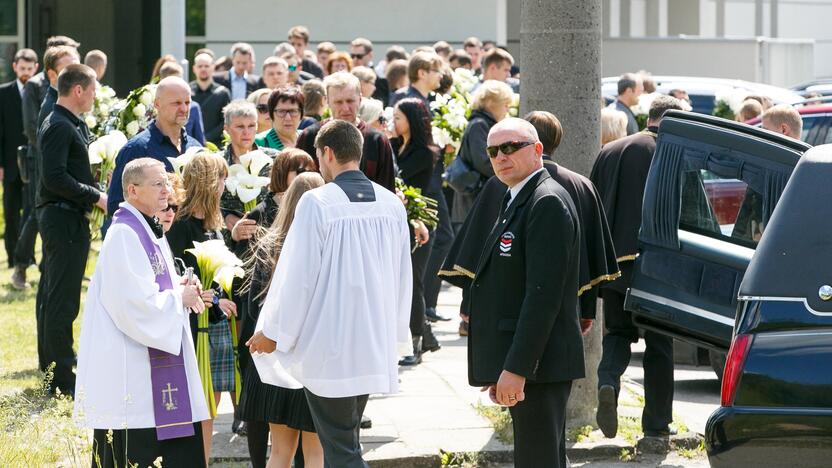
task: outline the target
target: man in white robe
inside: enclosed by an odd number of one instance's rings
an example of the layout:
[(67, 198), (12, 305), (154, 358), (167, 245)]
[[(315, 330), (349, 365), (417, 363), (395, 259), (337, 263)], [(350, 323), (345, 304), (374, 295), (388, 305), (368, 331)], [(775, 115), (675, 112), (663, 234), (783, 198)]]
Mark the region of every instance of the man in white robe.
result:
[[(362, 134), (348, 122), (335, 120), (324, 125), (316, 137), (315, 145), (323, 177), (332, 183), (305, 193), (299, 202), (260, 315), (260, 328), (248, 343), (253, 354), (276, 352), (280, 365), (305, 388), (312, 416), (323, 447), (326, 467), (364, 467), (359, 440), (359, 424), (369, 393), (397, 393), (399, 344), (405, 347), (411, 343), (408, 326), (410, 314), (412, 287), (408, 228), (405, 210), (399, 198), (388, 190), (370, 181), (358, 168), (362, 153)], [(269, 379), (258, 365), (264, 381)]]
[(204, 306), (199, 295), (199, 286), (176, 274), (170, 249), (153, 215), (166, 207), (170, 188), (163, 164), (151, 158), (140, 158), (126, 165), (122, 180), (126, 202), (121, 204), (103, 244), (87, 294), (79, 345), (74, 415), (79, 425), (94, 429), (93, 466), (150, 466), (158, 457), (162, 457), (164, 466), (206, 467), (199, 421), (210, 418), (203, 394), (188, 319), (189, 311), (201, 312)]

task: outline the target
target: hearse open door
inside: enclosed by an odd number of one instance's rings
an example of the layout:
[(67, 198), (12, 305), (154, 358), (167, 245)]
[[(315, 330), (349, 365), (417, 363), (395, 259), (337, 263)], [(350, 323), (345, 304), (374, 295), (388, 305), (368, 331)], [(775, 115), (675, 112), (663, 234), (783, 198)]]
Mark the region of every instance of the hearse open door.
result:
[(726, 352), (730, 344), (736, 314), (738, 289), (758, 241), (765, 231), (766, 225), (796, 163), (809, 146), (804, 143), (760, 129), (714, 117), (671, 110), (662, 120), (644, 194), (641, 226), (639, 236), (640, 252), (635, 261), (632, 286), (626, 297), (625, 308), (633, 312), (633, 319), (636, 324), (712, 350)]

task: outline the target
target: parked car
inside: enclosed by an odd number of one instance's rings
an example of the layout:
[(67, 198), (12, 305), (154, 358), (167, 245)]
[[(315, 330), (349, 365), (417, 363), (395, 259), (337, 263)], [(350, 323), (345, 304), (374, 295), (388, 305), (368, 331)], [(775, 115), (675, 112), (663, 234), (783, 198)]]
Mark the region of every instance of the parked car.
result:
[[(671, 90), (676, 88), (685, 90), (689, 95), (694, 112), (711, 115), (714, 109), (716, 96), (722, 93), (728, 93), (735, 89), (745, 90), (749, 93), (767, 96), (776, 104), (797, 104), (804, 100), (802, 95), (794, 91), (784, 88), (741, 80), (699, 77), (671, 76), (653, 76), (658, 92), (666, 94)], [(618, 77), (608, 77), (602, 79), (602, 94), (608, 103), (616, 98)]]
[[(801, 139), (813, 146), (832, 143), (832, 116), (832, 104), (824, 103), (820, 103), (815, 105), (798, 105), (797, 109), (801, 116), (803, 124)], [(747, 122), (750, 126), (760, 126), (761, 118), (758, 117)]]
[(639, 327), (656, 331), (710, 350), (711, 364), (721, 377), (724, 357), (730, 345), (737, 308), (737, 291), (759, 240), (769, 223), (769, 218), (798, 160), (811, 147), (800, 141), (740, 123), (694, 113), (671, 111), (661, 120), (656, 149), (645, 189), (639, 238), (640, 252), (635, 262), (632, 285), (626, 297), (625, 308), (633, 312), (633, 320)]
[(825, 96), (832, 95), (832, 79), (824, 79), (814, 80), (806, 82), (788, 88), (804, 96), (814, 93), (818, 93)]
[(735, 329), (722, 385), (721, 405), (710, 417), (706, 426), (706, 447), (711, 467), (832, 467), (832, 373), (829, 369), (832, 358), (832, 277), (829, 267), (832, 250), (832, 210), (828, 202), (832, 195), (832, 145), (824, 145), (807, 151), (796, 167), (761, 239), (739, 288), (739, 301)]

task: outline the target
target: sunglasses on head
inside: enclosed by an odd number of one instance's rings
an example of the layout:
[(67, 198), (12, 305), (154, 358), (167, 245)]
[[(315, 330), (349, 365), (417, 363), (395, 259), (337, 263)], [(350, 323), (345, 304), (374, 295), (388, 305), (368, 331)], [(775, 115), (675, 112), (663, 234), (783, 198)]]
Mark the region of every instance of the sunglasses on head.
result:
[(178, 208), (178, 206), (169, 204), (166, 208), (161, 211), (165, 212), (169, 212), (172, 211), (175, 213), (177, 212)]
[(510, 155), (514, 153), (527, 146), (535, 144), (535, 142), (525, 141), (510, 141), (500, 144), (501, 145), (487, 146), (486, 150), (490, 158), (496, 158), (499, 152), (505, 155)]
[(257, 111), (262, 114), (264, 114), (268, 113), (268, 108), (267, 104), (257, 104), (256, 107)]

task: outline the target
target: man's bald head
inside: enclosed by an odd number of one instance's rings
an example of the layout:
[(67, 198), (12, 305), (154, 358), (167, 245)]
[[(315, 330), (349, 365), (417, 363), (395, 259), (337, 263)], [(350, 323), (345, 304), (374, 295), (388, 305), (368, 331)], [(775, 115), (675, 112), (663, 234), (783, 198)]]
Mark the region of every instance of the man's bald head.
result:
[(182, 78), (175, 76), (170, 76), (161, 80), (157, 86), (154, 104), (157, 111), (157, 120), (163, 127), (172, 129), (175, 127), (183, 128), (188, 121), (191, 98), (191, 91), (189, 86)]
[(498, 179), (511, 188), (542, 167), (542, 158), (543, 146), (533, 125), (527, 121), (517, 118), (506, 118), (493, 126), (488, 135), (487, 142), (491, 164)]

